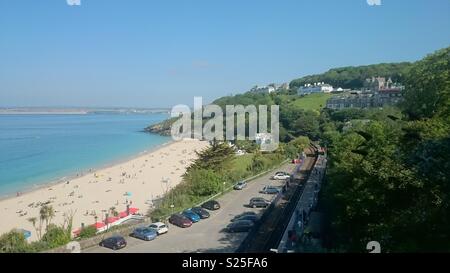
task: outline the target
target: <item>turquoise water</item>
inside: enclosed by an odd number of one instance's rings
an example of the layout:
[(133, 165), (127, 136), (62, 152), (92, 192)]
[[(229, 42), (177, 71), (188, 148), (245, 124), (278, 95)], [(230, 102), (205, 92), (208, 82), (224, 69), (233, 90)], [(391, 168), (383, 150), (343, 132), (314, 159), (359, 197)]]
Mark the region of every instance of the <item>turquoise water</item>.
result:
[(0, 115), (0, 195), (5, 195), (29, 189), (34, 186), (94, 168), (98, 168), (125, 158), (130, 157), (170, 141), (171, 138), (142, 132), (145, 127), (165, 119), (169, 116), (165, 114), (88, 114), (86, 115)]

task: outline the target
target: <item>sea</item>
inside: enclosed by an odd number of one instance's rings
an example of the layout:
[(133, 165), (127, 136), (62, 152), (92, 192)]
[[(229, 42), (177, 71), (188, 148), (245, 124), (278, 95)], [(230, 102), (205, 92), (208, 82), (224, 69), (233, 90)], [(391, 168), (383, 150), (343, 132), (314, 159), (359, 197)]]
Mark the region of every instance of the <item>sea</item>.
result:
[(135, 156), (158, 147), (171, 141), (172, 138), (143, 132), (145, 127), (159, 122), (167, 118), (169, 114), (163, 113), (128, 114), (122, 113), (89, 113), (87, 114), (14, 114), (0, 115), (0, 197), (10, 196), (19, 192), (30, 190), (50, 182), (62, 181), (92, 169), (99, 169)]

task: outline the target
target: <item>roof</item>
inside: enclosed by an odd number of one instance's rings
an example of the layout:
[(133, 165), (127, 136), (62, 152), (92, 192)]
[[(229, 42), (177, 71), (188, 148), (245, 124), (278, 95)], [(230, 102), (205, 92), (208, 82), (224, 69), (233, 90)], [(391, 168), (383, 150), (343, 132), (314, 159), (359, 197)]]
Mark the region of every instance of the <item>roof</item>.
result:
[(93, 226), (98, 229), (103, 227), (107, 225), (103, 222), (98, 222), (92, 225)]
[(136, 212), (140, 210), (138, 208), (131, 207), (130, 209), (129, 207), (129, 213), (131, 214), (133, 214), (138, 213)]

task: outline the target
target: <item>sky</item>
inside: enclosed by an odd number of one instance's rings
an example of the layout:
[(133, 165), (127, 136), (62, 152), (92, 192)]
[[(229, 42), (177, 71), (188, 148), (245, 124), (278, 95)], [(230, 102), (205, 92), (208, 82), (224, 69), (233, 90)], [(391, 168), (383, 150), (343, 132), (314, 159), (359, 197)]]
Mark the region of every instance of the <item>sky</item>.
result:
[(146, 0), (81, 0), (81, 5), (68, 5), (66, 0), (0, 0), (0, 107), (36, 106), (137, 107), (171, 107), (177, 104), (193, 105), (193, 96), (202, 96), (205, 104), (221, 96), (245, 92), (255, 85), (287, 82), (305, 75), (319, 73), (335, 67), (386, 62), (415, 61), (436, 50), (450, 46), (450, 0), (381, 0), (381, 5), (369, 5), (366, 0)]

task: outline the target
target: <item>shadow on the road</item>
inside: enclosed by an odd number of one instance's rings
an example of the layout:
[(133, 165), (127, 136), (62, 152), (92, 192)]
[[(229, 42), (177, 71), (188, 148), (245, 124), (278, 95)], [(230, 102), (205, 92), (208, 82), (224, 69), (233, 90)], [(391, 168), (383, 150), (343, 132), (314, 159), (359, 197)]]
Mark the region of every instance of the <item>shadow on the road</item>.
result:
[(219, 233), (223, 236), (219, 239), (219, 242), (224, 246), (213, 248), (208, 248), (198, 249), (194, 251), (187, 251), (183, 253), (193, 253), (191, 252), (198, 253), (234, 253), (241, 244), (244, 239), (247, 235), (248, 234), (247, 232), (239, 233), (229, 233), (224, 230), (223, 230)]

